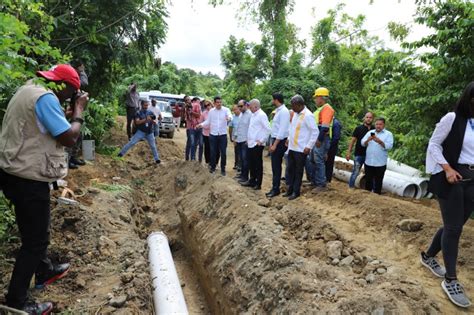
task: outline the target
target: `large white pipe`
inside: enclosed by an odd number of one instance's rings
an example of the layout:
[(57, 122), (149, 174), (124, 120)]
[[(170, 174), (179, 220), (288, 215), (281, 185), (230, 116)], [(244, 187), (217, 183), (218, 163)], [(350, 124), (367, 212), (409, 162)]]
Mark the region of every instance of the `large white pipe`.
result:
[(176, 270), (167, 238), (163, 232), (154, 232), (149, 235), (147, 240), (149, 249), (149, 258), (153, 289), (153, 297), (155, 310), (156, 314), (162, 315), (167, 314), (181, 314), (185, 315), (189, 314)]
[[(400, 163), (399, 166), (398, 162), (392, 159), (388, 159), (388, 161), (392, 166), (390, 170), (387, 163), (387, 168), (386, 175), (393, 177), (399, 178), (415, 184), (418, 186), (417, 192), (414, 198), (419, 199), (423, 197), (427, 197), (428, 193), (428, 183), (429, 179), (424, 177), (419, 177), (423, 174), (421, 172), (407, 165)], [(341, 157), (336, 157), (335, 161), (349, 165), (347, 166), (352, 166), (354, 162), (351, 160), (347, 161), (347, 160)], [(397, 165), (397, 167), (393, 167), (393, 165)], [(403, 173), (406, 169), (407, 173)], [(395, 171), (394, 169), (399, 170)]]

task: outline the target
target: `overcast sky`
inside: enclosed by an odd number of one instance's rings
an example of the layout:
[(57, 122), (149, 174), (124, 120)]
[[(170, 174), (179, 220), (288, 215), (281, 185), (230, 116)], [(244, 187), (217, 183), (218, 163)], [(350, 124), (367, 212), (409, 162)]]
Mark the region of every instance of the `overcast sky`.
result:
[[(237, 14), (242, 16), (245, 12), (238, 12), (238, 1), (228, 1), (223, 5), (215, 7), (208, 4), (208, 0), (176, 0), (169, 6), (168, 29), (166, 42), (159, 51), (162, 62), (169, 61), (174, 63), (180, 68), (189, 68), (206, 73), (209, 71), (223, 77), (224, 71), (220, 59), (220, 49), (224, 46), (231, 35), (244, 39), (249, 42), (260, 42), (261, 35), (256, 25), (251, 23), (243, 23), (237, 18)], [(344, 12), (354, 16), (363, 13), (366, 17), (366, 28), (371, 34), (383, 39), (387, 47), (398, 49), (398, 44), (390, 40), (386, 27), (388, 22), (393, 21), (401, 23), (411, 22), (416, 11), (414, 0), (377, 0), (371, 5), (369, 0), (336, 1), (324, 0), (296, 0), (294, 11), (287, 20), (294, 24), (300, 29), (299, 37), (307, 40), (309, 48), (311, 27), (315, 25), (317, 21), (326, 16), (327, 11), (333, 8), (339, 3), (345, 3)], [(418, 39), (429, 33), (427, 29), (412, 22), (409, 40)]]

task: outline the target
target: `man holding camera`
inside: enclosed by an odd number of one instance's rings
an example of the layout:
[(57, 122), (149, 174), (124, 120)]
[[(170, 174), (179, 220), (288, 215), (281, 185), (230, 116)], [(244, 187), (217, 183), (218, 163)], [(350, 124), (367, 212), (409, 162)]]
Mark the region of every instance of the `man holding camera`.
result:
[[(63, 277), (69, 271), (69, 264), (53, 265), (47, 257), (47, 248), (49, 244), (50, 206), (50, 184), (66, 176), (68, 172), (64, 146), (72, 147), (78, 139), (83, 122), (82, 115), (88, 101), (88, 94), (79, 92), (80, 84), (79, 75), (72, 66), (61, 64), (48, 71), (38, 71), (37, 76), (43, 79), (30, 80), (16, 91), (9, 103), (3, 121), (0, 142), (0, 186), (6, 198), (13, 203), (22, 244), (17, 256), (6, 298), (7, 305), (13, 308), (20, 309), (29, 314), (49, 314), (52, 309), (52, 303), (35, 303), (26, 299), (31, 279), (35, 274), (35, 286), (41, 288)], [(60, 104), (68, 99), (72, 99), (69, 113), (73, 117), (69, 123)], [(41, 80), (58, 84), (57, 88), (53, 90), (46, 88)]]
[(388, 151), (392, 149), (393, 145), (393, 137), (392, 133), (385, 129), (385, 118), (377, 118), (375, 124), (375, 129), (366, 134), (361, 141), (362, 146), (366, 147), (365, 172), (366, 178), (365, 189), (369, 191), (373, 191), (374, 193), (381, 194), (384, 175), (386, 168), (388, 156)]
[(127, 152), (129, 150), (140, 141), (143, 139), (146, 139), (152, 151), (153, 156), (156, 164), (160, 164), (159, 154), (156, 145), (154, 133), (154, 126), (156, 123), (156, 116), (148, 109), (149, 105), (149, 99), (141, 99), (141, 110), (137, 112), (135, 118), (134, 122), (137, 127), (137, 132), (133, 136), (129, 142), (122, 148), (118, 155), (119, 157), (123, 157)]

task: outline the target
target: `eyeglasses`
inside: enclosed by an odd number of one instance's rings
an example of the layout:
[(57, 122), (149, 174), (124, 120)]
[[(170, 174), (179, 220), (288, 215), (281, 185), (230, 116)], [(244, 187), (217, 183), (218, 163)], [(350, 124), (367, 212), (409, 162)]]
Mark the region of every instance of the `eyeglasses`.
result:
[(243, 108), (241, 107), (245, 107), (242, 105), (238, 105), (238, 107)]

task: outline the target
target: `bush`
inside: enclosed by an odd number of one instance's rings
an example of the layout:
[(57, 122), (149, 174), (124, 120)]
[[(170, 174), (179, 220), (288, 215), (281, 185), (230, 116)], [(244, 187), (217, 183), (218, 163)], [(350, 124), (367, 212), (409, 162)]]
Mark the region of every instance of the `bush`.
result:
[(0, 191), (0, 243), (3, 244), (7, 243), (16, 238), (15, 225), (15, 217), (14, 208)]
[(107, 132), (114, 126), (116, 115), (117, 117), (118, 102), (119, 101), (115, 100), (110, 103), (106, 104), (101, 103), (95, 99), (90, 99), (88, 105), (87, 109), (84, 113), (84, 117), (85, 123), (82, 128), (82, 132), (84, 139), (96, 141), (96, 146), (100, 146)]

